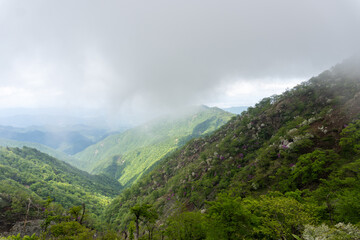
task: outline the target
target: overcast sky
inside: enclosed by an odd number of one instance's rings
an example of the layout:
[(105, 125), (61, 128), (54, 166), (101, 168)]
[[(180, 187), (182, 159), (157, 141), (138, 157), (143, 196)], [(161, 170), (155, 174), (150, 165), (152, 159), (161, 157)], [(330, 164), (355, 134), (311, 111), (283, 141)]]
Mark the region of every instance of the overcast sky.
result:
[(0, 0), (0, 108), (18, 107), (33, 108), (45, 107), (64, 108), (101, 108), (109, 112), (141, 114), (148, 112), (158, 112), (196, 104), (205, 104), (222, 107), (252, 105), (262, 98), (282, 91), (308, 79), (357, 52), (360, 38), (360, 1), (354, 0), (233, 0), (195, 0), (145, 0), (141, 1), (101, 0)]

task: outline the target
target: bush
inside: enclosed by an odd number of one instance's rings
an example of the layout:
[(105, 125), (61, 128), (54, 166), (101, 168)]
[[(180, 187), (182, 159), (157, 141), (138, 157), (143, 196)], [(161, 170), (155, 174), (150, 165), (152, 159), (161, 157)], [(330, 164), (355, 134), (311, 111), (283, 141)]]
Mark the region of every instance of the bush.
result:
[(80, 222), (74, 221), (70, 221), (72, 222), (62, 222), (58, 224), (54, 225), (52, 225), (47, 233), (48, 236), (49, 234), (49, 239), (66, 240), (85, 240), (92, 239), (96, 231), (92, 231), (79, 223)]

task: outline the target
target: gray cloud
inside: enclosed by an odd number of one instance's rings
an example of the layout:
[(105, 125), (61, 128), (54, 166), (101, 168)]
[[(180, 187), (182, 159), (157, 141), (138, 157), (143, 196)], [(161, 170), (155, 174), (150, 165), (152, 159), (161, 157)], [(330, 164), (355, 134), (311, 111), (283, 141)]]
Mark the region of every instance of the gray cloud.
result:
[[(35, 0), (30, 1), (0, 0), (0, 108), (9, 105), (19, 105), (23, 102), (32, 106), (46, 106), (99, 107), (122, 113), (134, 110), (144, 113), (151, 107), (151, 111), (159, 111), (191, 104), (213, 101), (218, 98), (222, 87), (240, 80), (259, 84), (277, 79), (281, 82), (290, 79), (305, 79), (327, 68), (358, 50), (360, 26), (359, 21), (360, 6), (356, 0), (306, 0), (302, 1), (288, 0), (273, 0), (219, 1), (211, 0), (189, 1), (111, 1), (79, 0), (75, 1)], [(10, 95), (18, 98), (5, 103)], [(36, 99), (31, 102), (27, 98)]]

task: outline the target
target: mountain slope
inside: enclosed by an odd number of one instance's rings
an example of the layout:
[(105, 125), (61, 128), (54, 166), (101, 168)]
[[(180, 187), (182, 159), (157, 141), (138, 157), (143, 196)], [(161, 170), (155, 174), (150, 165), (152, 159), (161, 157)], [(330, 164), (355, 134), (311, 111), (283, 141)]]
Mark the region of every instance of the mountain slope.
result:
[(88, 209), (95, 215), (99, 215), (103, 207), (121, 190), (122, 186), (116, 181), (105, 176), (94, 176), (73, 167), (66, 163), (56, 159), (35, 149), (25, 147), (21, 148), (5, 148), (0, 148), (0, 199), (5, 199), (1, 211), (5, 214), (0, 216), (1, 220), (10, 216), (15, 216), (15, 219), (23, 219), (29, 199), (32, 199), (32, 208), (37, 206), (38, 210), (42, 204), (41, 201), (50, 196), (56, 203), (60, 203), (63, 207), (68, 208), (85, 203)]
[[(211, 136), (194, 140), (161, 161), (155, 169), (124, 192), (110, 204), (104, 215), (105, 221), (125, 229), (133, 216), (129, 209), (137, 204), (147, 203), (153, 205), (160, 215), (160, 223), (168, 227), (169, 234), (175, 234), (183, 226), (192, 227), (185, 222), (188, 215), (178, 215), (184, 211), (209, 210), (208, 218), (199, 217), (194, 223), (211, 219), (216, 223), (213, 227), (225, 236), (213, 239), (241, 239), (248, 234), (249, 239), (290, 239), (303, 231), (305, 224), (342, 222), (349, 223), (360, 223), (359, 215), (358, 198), (360, 194), (359, 173), (360, 155), (359, 147), (360, 137), (360, 61), (351, 59), (301, 84), (279, 96), (264, 99), (253, 108), (233, 118)], [(239, 209), (240, 213), (232, 219), (231, 214)], [(237, 232), (232, 232), (231, 226), (236, 226)], [(221, 208), (230, 207), (225, 214)], [(222, 191), (230, 195), (219, 195)], [(199, 224), (197, 230), (202, 230)], [(305, 209), (312, 209), (311, 213)], [(234, 205), (221, 205), (227, 203)], [(183, 207), (178, 207), (181, 202)]]
[(119, 179), (120, 183), (124, 185), (130, 184), (140, 177), (144, 171), (148, 169), (159, 160), (192, 138), (208, 134), (223, 125), (231, 118), (232, 114), (226, 112), (217, 108), (209, 108), (204, 106), (194, 110), (194, 111), (182, 118), (176, 117), (160, 119), (138, 127), (131, 129), (120, 134), (110, 136), (76, 155), (79, 160), (76, 164), (79, 168), (94, 173), (98, 173), (102, 172), (116, 179)]
[(8, 139), (4, 139), (0, 138), (0, 146), (7, 147), (16, 147), (21, 148), (24, 146), (31, 148), (34, 148), (53, 157), (71, 164), (71, 163), (75, 161), (75, 158), (62, 152), (46, 146), (39, 143), (31, 142), (25, 142)]

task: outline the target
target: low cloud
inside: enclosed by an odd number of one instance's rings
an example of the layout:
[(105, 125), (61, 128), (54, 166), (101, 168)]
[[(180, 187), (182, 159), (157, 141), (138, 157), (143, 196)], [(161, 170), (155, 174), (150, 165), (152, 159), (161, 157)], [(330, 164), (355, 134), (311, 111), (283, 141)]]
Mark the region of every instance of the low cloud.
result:
[[(0, 107), (15, 105), (22, 107), (26, 106), (103, 108), (116, 113), (151, 114), (190, 105), (211, 102), (226, 105), (218, 92), (236, 84), (271, 85), (274, 78), (285, 86), (294, 79), (305, 80), (358, 51), (360, 6), (357, 1), (313, 0), (298, 1), (280, 0), (214, 1), (210, 0), (190, 1), (96, 1), (90, 0), (68, 1), (37, 0), (32, 1), (0, 0)], [(18, 89), (17, 101), (7, 97), (7, 89)], [(245, 105), (245, 99), (237, 98), (238, 105)], [(33, 100), (29, 103), (27, 97), (31, 92)]]

